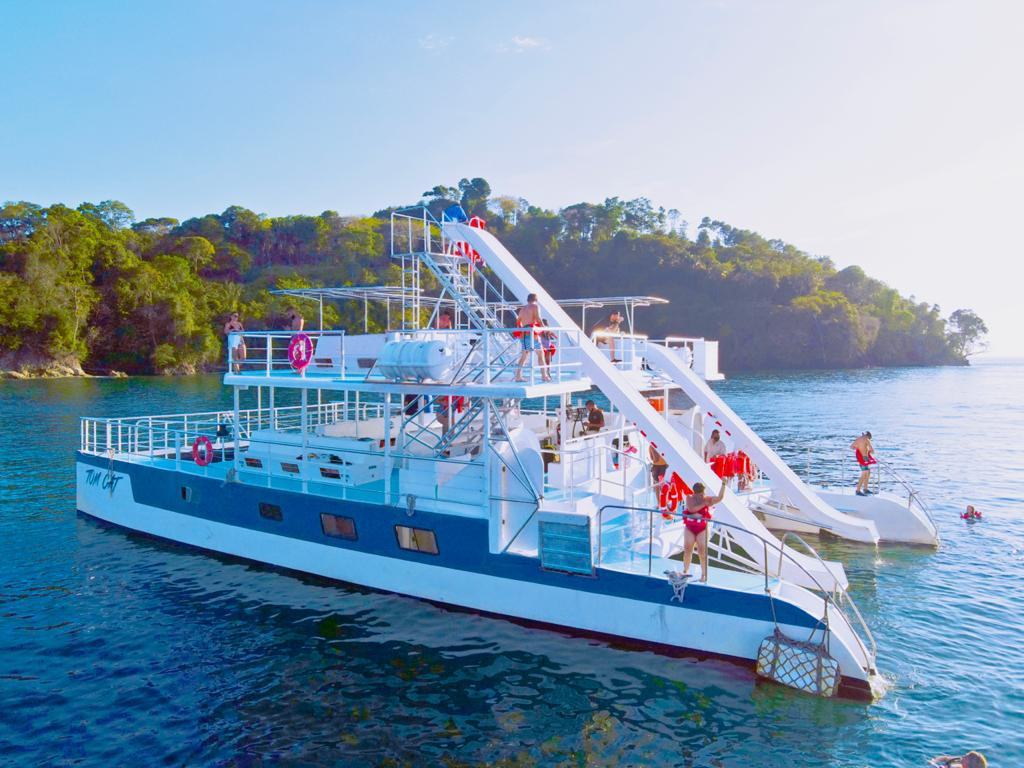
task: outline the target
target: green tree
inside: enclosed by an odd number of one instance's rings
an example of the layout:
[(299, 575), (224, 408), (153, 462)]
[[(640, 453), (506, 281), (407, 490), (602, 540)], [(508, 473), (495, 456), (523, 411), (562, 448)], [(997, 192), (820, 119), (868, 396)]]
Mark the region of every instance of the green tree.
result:
[(947, 337), (954, 353), (959, 357), (965, 359), (987, 348), (987, 343), (982, 340), (988, 332), (986, 324), (976, 313), (969, 309), (959, 309), (950, 314)]

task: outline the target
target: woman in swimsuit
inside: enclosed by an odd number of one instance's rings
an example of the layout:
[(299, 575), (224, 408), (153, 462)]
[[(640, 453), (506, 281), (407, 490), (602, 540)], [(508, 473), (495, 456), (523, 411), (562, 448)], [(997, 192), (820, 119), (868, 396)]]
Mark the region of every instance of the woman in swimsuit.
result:
[(705, 486), (701, 483), (695, 483), (693, 487), (693, 494), (685, 496), (685, 510), (688, 515), (693, 516), (700, 515), (703, 520), (689, 518), (685, 519), (684, 548), (684, 564), (683, 571), (685, 575), (689, 575), (694, 546), (696, 543), (702, 567), (702, 573), (701, 582), (706, 583), (708, 579), (708, 560), (707, 555), (708, 537), (707, 522), (712, 516), (710, 510), (712, 506), (722, 501), (726, 492), (727, 484), (724, 479), (720, 492), (716, 497), (710, 497), (705, 494)]

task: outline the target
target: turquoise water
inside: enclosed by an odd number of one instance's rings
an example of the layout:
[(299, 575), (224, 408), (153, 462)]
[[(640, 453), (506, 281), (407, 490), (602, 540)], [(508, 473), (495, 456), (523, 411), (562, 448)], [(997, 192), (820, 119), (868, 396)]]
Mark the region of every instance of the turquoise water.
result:
[[(940, 550), (821, 543), (825, 553), (846, 562), (854, 595), (875, 633), (889, 693), (872, 705), (811, 698), (754, 680), (749, 670), (723, 662), (670, 659), (441, 609), (417, 601), (305, 579), (189, 551), (102, 527), (75, 514), (72, 462), (81, 414), (108, 416), (223, 408), (228, 401), (216, 378), (40, 381), (0, 383), (0, 416), (8, 439), (0, 464), (0, 763), (16, 765), (438, 765), (918, 766), (936, 753), (979, 748), (998, 766), (1024, 766), (1024, 535), (1020, 530), (1024, 468), (1024, 364), (747, 376), (716, 385), (731, 405), (800, 471), (838, 480), (852, 435), (870, 428), (884, 457), (902, 468), (935, 509), (944, 541)], [(969, 500), (984, 511), (985, 522), (969, 527), (956, 514)]]

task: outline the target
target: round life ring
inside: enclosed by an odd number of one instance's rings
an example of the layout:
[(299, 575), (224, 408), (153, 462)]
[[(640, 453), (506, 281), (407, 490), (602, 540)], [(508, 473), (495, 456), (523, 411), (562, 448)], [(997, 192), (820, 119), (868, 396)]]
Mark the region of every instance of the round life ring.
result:
[(210, 464), (213, 458), (214, 452), (212, 443), (208, 437), (201, 435), (195, 439), (192, 445), (192, 456), (194, 463), (198, 466), (206, 466)]
[(664, 510), (663, 515), (668, 519), (670, 513), (675, 512), (685, 495), (689, 494), (690, 490), (677, 473), (673, 472), (670, 479), (662, 484), (659, 496), (659, 505)]
[(312, 359), (313, 351), (313, 343), (310, 337), (304, 333), (297, 333), (292, 338), (288, 347), (288, 356), (290, 364), (294, 370), (301, 371), (305, 369)]

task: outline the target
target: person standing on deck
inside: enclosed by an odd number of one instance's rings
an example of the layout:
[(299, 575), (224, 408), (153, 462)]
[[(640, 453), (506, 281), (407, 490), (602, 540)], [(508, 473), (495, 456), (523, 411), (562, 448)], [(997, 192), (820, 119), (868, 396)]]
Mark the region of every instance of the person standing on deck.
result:
[(728, 483), (723, 479), (722, 486), (719, 494), (715, 497), (706, 496), (704, 484), (698, 482), (693, 485), (693, 493), (686, 496), (684, 509), (688, 516), (699, 516), (705, 519), (686, 518), (684, 522), (686, 529), (684, 535), (684, 564), (683, 569), (684, 575), (688, 577), (694, 548), (696, 544), (702, 567), (701, 583), (706, 583), (708, 579), (708, 559), (707, 555), (709, 534), (706, 522), (712, 518), (710, 508), (723, 500)]
[(720, 433), (718, 429), (714, 429), (704, 448), (704, 458), (705, 462), (709, 462), (713, 459), (719, 456), (725, 456), (728, 452), (726, 445), (721, 439)]
[(869, 488), (869, 484), (871, 465), (876, 464), (871, 432), (866, 430), (861, 436), (854, 440), (850, 447), (854, 450), (857, 463), (860, 470), (860, 474), (856, 488), (856, 495), (860, 496), (873, 495)]
[(436, 322), (436, 328), (440, 330), (449, 330), (453, 328), (451, 310), (445, 309), (438, 314)]
[(514, 380), (522, 383), (522, 368), (532, 352), (536, 352), (538, 363), (541, 370), (542, 380), (546, 382), (551, 380), (544, 359), (544, 354), (533, 328), (541, 325), (537, 295), (532, 293), (527, 296), (527, 303), (518, 310), (517, 317), (517, 324), (521, 331), (522, 351), (518, 363)]
[(224, 326), (223, 330), (227, 338), (228, 349), (232, 351), (232, 356), (234, 363), (233, 368), (235, 373), (239, 373), (241, 368), (240, 363), (244, 361), (246, 356), (246, 349), (243, 336), (244, 328), (240, 320), (239, 312), (233, 312)]
[(617, 310), (612, 312), (606, 320), (597, 324), (593, 329), (591, 335), (596, 345), (607, 344), (609, 348), (611, 363), (618, 363), (622, 361), (616, 357), (616, 340), (615, 336), (621, 332), (622, 315)]
[(304, 330), (304, 317), (293, 307), (289, 307), (286, 311), (286, 316), (288, 324), (287, 330), (299, 332)]

